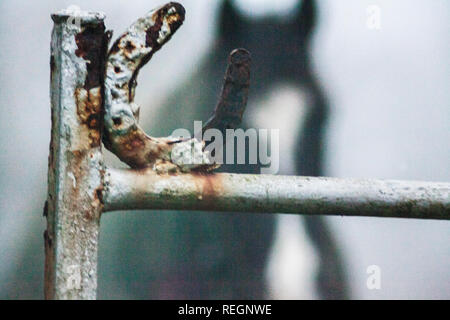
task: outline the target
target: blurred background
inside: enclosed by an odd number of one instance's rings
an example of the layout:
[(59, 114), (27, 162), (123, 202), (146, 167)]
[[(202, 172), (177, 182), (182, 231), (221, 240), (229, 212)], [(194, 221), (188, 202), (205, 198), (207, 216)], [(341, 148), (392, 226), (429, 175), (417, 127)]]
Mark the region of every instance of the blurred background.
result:
[[(339, 177), (450, 181), (450, 44), (448, 40), (450, 25), (450, 4), (446, 0), (349, 1), (323, 0), (317, 4), (317, 16), (308, 42), (309, 60), (299, 53), (300, 61), (307, 61), (328, 102), (329, 111), (325, 138), (323, 175)], [(106, 28), (114, 30), (114, 39), (138, 17), (162, 2), (158, 1), (41, 1), (37, 2), (2, 0), (0, 6), (0, 155), (0, 299), (43, 299), (43, 271), (44, 261), (43, 234), (45, 222), (42, 212), (47, 186), (47, 160), (50, 135), (49, 67), (51, 24), (50, 13), (74, 4), (85, 10), (106, 12)], [(262, 261), (261, 270), (252, 270), (250, 264), (244, 275), (232, 251), (216, 251), (221, 244), (196, 248), (184, 241), (183, 235), (197, 231), (182, 229), (176, 213), (149, 212), (109, 213), (102, 217), (99, 257), (99, 298), (112, 299), (191, 297), (228, 298), (232, 297), (305, 298), (324, 298), (314, 281), (320, 258), (307, 236), (304, 225), (297, 216), (277, 216), (275, 221), (262, 224), (252, 241), (267, 249), (254, 260)], [(348, 297), (362, 299), (450, 298), (450, 225), (445, 221), (336, 217), (327, 217), (326, 221), (344, 269)], [(188, 109), (186, 119), (170, 118), (165, 128), (160, 123), (171, 97), (183, 91), (186, 83), (199, 83), (192, 96), (213, 95), (220, 85), (225, 63), (217, 67), (219, 76), (211, 80), (212, 71), (202, 76), (214, 56), (226, 57), (227, 52), (218, 53), (218, 32), (223, 10), (223, 0), (185, 0), (186, 22), (173, 38), (140, 73), (136, 100), (141, 106), (141, 124), (149, 133), (169, 135), (175, 127), (194, 120)], [(263, 77), (249, 89), (264, 94), (264, 99), (250, 96), (246, 125), (280, 129), (281, 161), (280, 173), (291, 174), (294, 169), (292, 150), (296, 144), (297, 127), (306, 111), (292, 110), (296, 104), (307, 104), (308, 93), (277, 83), (266, 89)], [(266, 22), (294, 20), (299, 0), (235, 0), (234, 8), (241, 18), (254, 26), (261, 26)], [(176, 294), (180, 283), (189, 282), (181, 269), (192, 264), (201, 265), (188, 271), (198, 276), (199, 270), (209, 269), (216, 259), (232, 264), (230, 274), (213, 269), (220, 276), (201, 293), (187, 290), (181, 296)], [(369, 265), (378, 265), (381, 271), (381, 289), (369, 290), (366, 285)], [(277, 27), (271, 30), (279, 30), (279, 43), (263, 50), (273, 50), (272, 57), (284, 56), (275, 50), (290, 38), (285, 28)], [(242, 232), (253, 233), (252, 225), (241, 225), (235, 227)], [(237, 237), (228, 246), (246, 247)], [(282, 74), (275, 63), (267, 74)], [(155, 234), (156, 221), (164, 224), (159, 235)], [(257, 294), (243, 291), (242, 287), (265, 291)], [(264, 281), (264, 288), (245, 284)], [(236, 220), (236, 216), (223, 214), (222, 219)], [(246, 252), (250, 256), (259, 249), (258, 245)], [(260, 29), (247, 27), (259, 37)], [(108, 157), (111, 164), (120, 165), (113, 157)], [(271, 234), (267, 239), (258, 238), (264, 234)], [(274, 82), (267, 76), (267, 84)], [(269, 224), (272, 231), (264, 231)]]

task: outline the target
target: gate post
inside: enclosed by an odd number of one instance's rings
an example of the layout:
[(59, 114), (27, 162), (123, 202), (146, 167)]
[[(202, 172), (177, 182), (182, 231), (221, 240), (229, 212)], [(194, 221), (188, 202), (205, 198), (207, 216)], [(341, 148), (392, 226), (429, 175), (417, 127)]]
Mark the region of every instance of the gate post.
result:
[(54, 23), (51, 44), (51, 84), (50, 91), (52, 126), (49, 159), (48, 180), (48, 196), (43, 213), (47, 218), (47, 229), (44, 233), (46, 257), (45, 262), (45, 299), (95, 299), (97, 283), (97, 256), (99, 221), (103, 206), (102, 195), (104, 170), (101, 148), (103, 105), (103, 90), (105, 64), (109, 35), (105, 30), (103, 14), (64, 10), (52, 15)]

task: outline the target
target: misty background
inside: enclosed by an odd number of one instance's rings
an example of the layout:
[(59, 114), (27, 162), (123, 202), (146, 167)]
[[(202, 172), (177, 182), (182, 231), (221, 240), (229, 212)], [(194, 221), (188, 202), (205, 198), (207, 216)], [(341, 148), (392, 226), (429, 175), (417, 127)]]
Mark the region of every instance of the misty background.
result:
[[(450, 181), (450, 42), (450, 5), (447, 0), (349, 1), (326, 0), (319, 3), (319, 22), (313, 36), (313, 64), (330, 102), (331, 111), (326, 144), (326, 172), (327, 176), (438, 181)], [(43, 232), (46, 224), (42, 212), (47, 190), (47, 160), (50, 135), (49, 70), (51, 22), (50, 13), (74, 4), (85, 10), (106, 12), (106, 28), (114, 30), (114, 39), (136, 19), (162, 1), (23, 1), (1, 0), (0, 5), (0, 168), (0, 298), (43, 298), (43, 273), (44, 261)], [(328, 217), (342, 251), (353, 298), (367, 299), (408, 298), (450, 298), (450, 226), (447, 221), (338, 217)], [(185, 23), (173, 38), (140, 73), (136, 101), (141, 107), (141, 125), (149, 132), (152, 114), (177, 86), (189, 79), (213, 44), (218, 1), (202, 0), (181, 0), (187, 11)], [(131, 237), (138, 227), (130, 214), (112, 213), (102, 218), (99, 254), (99, 298), (132, 298), (131, 290), (119, 283), (120, 270), (114, 269), (114, 261), (121, 261), (114, 250), (121, 236), (114, 232), (119, 224)], [(296, 268), (309, 267), (294, 260), (296, 253), (303, 249), (290, 223), (280, 223), (275, 251), (277, 276), (271, 279), (275, 297), (290, 298), (302, 297), (292, 278), (296, 276)], [(238, 0), (238, 7), (247, 15), (286, 14), (296, 4), (294, 0), (271, 1)], [(381, 290), (368, 290), (366, 268), (377, 264), (381, 269)], [(381, 30), (367, 28), (367, 7), (375, 5), (381, 9)]]

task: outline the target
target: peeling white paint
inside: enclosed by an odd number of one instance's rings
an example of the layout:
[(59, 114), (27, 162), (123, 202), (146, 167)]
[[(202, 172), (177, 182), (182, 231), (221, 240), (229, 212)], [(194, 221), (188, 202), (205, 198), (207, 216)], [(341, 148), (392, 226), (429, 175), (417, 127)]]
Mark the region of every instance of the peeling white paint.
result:
[(69, 178), (72, 179), (73, 184), (73, 188), (76, 188), (76, 179), (73, 173), (71, 172), (69, 172), (68, 175)]

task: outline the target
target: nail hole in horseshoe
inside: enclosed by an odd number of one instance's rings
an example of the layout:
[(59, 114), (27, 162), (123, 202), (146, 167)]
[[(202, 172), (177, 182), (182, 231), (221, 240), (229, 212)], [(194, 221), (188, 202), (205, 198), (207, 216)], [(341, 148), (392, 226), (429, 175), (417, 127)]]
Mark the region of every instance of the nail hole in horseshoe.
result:
[(115, 117), (111, 120), (113, 120), (114, 125), (119, 126), (123, 123), (122, 122), (121, 118), (117, 117)]

